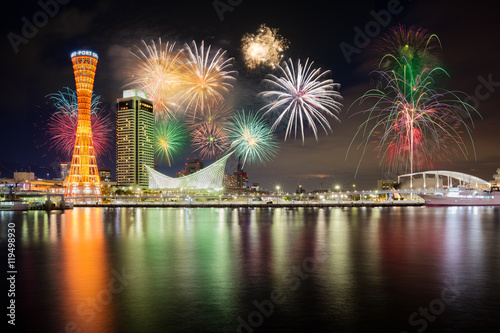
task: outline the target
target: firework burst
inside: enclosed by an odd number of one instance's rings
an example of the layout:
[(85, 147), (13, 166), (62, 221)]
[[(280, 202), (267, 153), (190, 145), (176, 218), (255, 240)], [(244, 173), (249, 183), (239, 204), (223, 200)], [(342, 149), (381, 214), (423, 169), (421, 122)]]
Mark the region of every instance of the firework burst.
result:
[(298, 59), (296, 66), (291, 60), (282, 64), (278, 68), (280, 76), (270, 75), (262, 82), (270, 86), (270, 90), (265, 91), (258, 94), (269, 102), (263, 109), (267, 108), (265, 114), (274, 113), (279, 113), (272, 126), (273, 131), (281, 123), (287, 121), (285, 136), (285, 141), (292, 132), (296, 138), (297, 132), (299, 129), (304, 143), (304, 129), (307, 125), (311, 128), (317, 141), (318, 140), (317, 133), (318, 127), (317, 122), (327, 135), (332, 130), (329, 122), (326, 116), (330, 116), (338, 120), (336, 114), (340, 113), (341, 103), (338, 101), (342, 98), (337, 89), (341, 86), (335, 83), (330, 79), (324, 79), (330, 71), (321, 71), (321, 68), (312, 68), (313, 63), (307, 59), (303, 65)]
[[(75, 141), (78, 118), (78, 104), (76, 92), (67, 87), (65, 91), (60, 91), (47, 96), (56, 110), (51, 116), (47, 123), (47, 131), (50, 137), (49, 142), (57, 151), (67, 156), (72, 156)], [(100, 97), (93, 94), (91, 105), (91, 118), (92, 136), (95, 153), (98, 158), (107, 153), (111, 147), (112, 127), (110, 116), (105, 114), (105, 109), (101, 101)]]
[(471, 133), (471, 127), (466, 124), (465, 119), (472, 118), (471, 112), (477, 112), (473, 107), (466, 103), (459, 97), (459, 93), (436, 88), (436, 77), (449, 77), (445, 70), (437, 65), (436, 51), (441, 47), (436, 35), (429, 35), (425, 30), (413, 27), (408, 28), (400, 25), (392, 29), (378, 42), (377, 51), (382, 57), (375, 72), (376, 76), (376, 88), (369, 91), (357, 100), (361, 103), (367, 100), (373, 100), (373, 106), (361, 113), (368, 113), (367, 120), (360, 126), (353, 140), (358, 136), (364, 138), (359, 146), (364, 148), (362, 157), (370, 144), (375, 143), (380, 164), (388, 167), (390, 171), (408, 170), (412, 173), (427, 167), (432, 168), (433, 162), (437, 159), (441, 160), (452, 154), (462, 153), (466, 158), (468, 153), (465, 143), (461, 136), (460, 128), (467, 132), (474, 148)]
[(194, 152), (198, 151), (201, 157), (206, 158), (211, 158), (222, 154), (227, 148), (229, 142), (227, 130), (222, 126), (216, 123), (210, 122), (203, 122), (195, 125), (191, 135), (192, 135), (192, 145), (195, 149), (192, 151)]
[(199, 112), (204, 113), (209, 105), (214, 104), (220, 101), (224, 100), (224, 94), (228, 92), (232, 87), (232, 83), (235, 79), (236, 72), (231, 70), (233, 58), (226, 59), (226, 52), (220, 49), (214, 52), (211, 50), (211, 46), (205, 47), (203, 40), (199, 48), (194, 41), (190, 45), (186, 43), (184, 48), (185, 52), (181, 71), (180, 84), (181, 93), (178, 96), (180, 102), (184, 104), (185, 109), (192, 111), (193, 116)]
[(243, 109), (232, 118), (232, 124), (229, 129), (229, 136), (231, 143), (230, 149), (234, 152), (238, 160), (243, 161), (242, 168), (248, 160), (248, 165), (264, 165), (277, 155), (278, 147), (277, 140), (266, 120), (257, 113), (246, 113)]
[(147, 93), (149, 99), (153, 101), (156, 119), (164, 119), (172, 117), (177, 110), (178, 106), (176, 97), (179, 91), (180, 78), (181, 58), (182, 50), (177, 50), (174, 43), (169, 43), (163, 44), (159, 38), (158, 45), (152, 40), (150, 45), (142, 41), (145, 52), (138, 47), (137, 53), (133, 53), (137, 60), (134, 72), (133, 79), (130, 84), (138, 87), (142, 90)]
[(186, 147), (188, 140), (188, 135), (185, 126), (180, 120), (174, 119), (170, 119), (166, 120), (158, 121), (155, 126), (155, 135), (154, 144), (155, 154), (162, 160), (166, 160), (170, 166), (173, 159), (177, 158), (182, 151)]
[(247, 68), (252, 69), (263, 67), (276, 68), (282, 59), (284, 53), (288, 48), (288, 41), (278, 34), (278, 29), (269, 28), (263, 23), (255, 34), (245, 34), (241, 39), (243, 59)]
[(187, 120), (191, 123), (190, 128), (193, 129), (197, 124), (202, 123), (214, 123), (226, 127), (228, 124), (233, 111), (232, 107), (224, 103), (224, 101), (218, 101), (220, 102), (210, 104), (206, 106), (204, 113), (195, 112), (195, 110), (190, 109), (186, 112)]
[(191, 114), (186, 118), (191, 121), (189, 127), (192, 139), (193, 152), (198, 151), (203, 158), (210, 158), (219, 155), (227, 149), (229, 142), (227, 129), (232, 111), (231, 107), (222, 102), (221, 102), (208, 106), (204, 113)]
[(458, 93), (443, 90), (439, 91), (433, 87), (435, 76), (442, 74), (447, 75), (443, 68), (438, 67), (431, 69), (426, 68), (413, 79), (409, 80), (394, 71), (386, 72), (382, 71), (378, 72), (380, 88), (372, 89), (359, 99), (361, 103), (370, 99), (374, 100), (373, 107), (361, 112), (369, 114), (368, 118), (359, 128), (355, 136), (362, 135), (365, 152), (369, 144), (375, 142), (380, 164), (388, 167), (389, 171), (408, 170), (413, 173), (416, 168), (420, 170), (426, 167), (432, 167), (434, 159), (441, 159), (446, 155), (461, 152), (466, 157), (468, 153), (465, 143), (460, 134), (459, 127), (464, 127), (472, 142), (471, 129), (465, 122), (462, 114), (471, 119), (470, 110), (476, 110), (458, 97)]
[(398, 72), (402, 75), (410, 68), (418, 74), (425, 68), (431, 68), (438, 65), (438, 54), (441, 49), (440, 41), (436, 34), (428, 34), (427, 30), (413, 26), (407, 27), (403, 25), (397, 25), (379, 39), (377, 40), (375, 48), (378, 63), (375, 65), (381, 70), (393, 70)]

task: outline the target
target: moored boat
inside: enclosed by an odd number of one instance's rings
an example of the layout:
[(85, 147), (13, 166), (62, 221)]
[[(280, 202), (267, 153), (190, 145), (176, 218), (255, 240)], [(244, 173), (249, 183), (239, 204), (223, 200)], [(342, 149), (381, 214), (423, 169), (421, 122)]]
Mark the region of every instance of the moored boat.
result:
[(482, 191), (474, 189), (451, 188), (447, 193), (427, 194), (419, 194), (425, 201), (426, 206), (500, 206), (500, 192), (498, 187), (493, 187), (488, 191)]
[(0, 201), (0, 210), (3, 211), (19, 211), (28, 210), (29, 208), (29, 204), (22, 201), (9, 200), (7, 201)]

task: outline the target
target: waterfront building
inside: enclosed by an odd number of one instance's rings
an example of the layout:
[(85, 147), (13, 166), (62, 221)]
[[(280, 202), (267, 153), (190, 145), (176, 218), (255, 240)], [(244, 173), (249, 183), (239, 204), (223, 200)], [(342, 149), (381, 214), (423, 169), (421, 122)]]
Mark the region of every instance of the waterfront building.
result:
[(237, 176), (233, 174), (233, 175), (228, 174), (224, 174), (223, 179), (223, 184), (225, 189), (228, 190), (236, 190), (237, 188)]
[(500, 169), (499, 167), (496, 171), (496, 174), (493, 175), (493, 180), (491, 181), (492, 185), (496, 186), (500, 186)]
[(383, 180), (377, 180), (377, 190), (381, 191), (385, 191), (390, 190), (393, 188), (393, 184), (396, 183), (395, 181), (391, 180), (385, 180), (381, 179)]
[(28, 182), (35, 180), (35, 176), (33, 172), (19, 172), (15, 171), (13, 177), (15, 178), (13, 179), (15, 183)]
[(154, 150), (153, 146), (154, 124), (153, 103), (147, 99), (146, 93), (136, 89), (124, 90), (122, 97), (117, 99), (116, 141), (116, 162), (117, 182), (118, 186), (125, 186), (138, 187), (144, 189), (149, 187), (149, 181), (148, 168), (154, 168)]
[(248, 173), (242, 170), (236, 170), (235, 169), (234, 174), (236, 177), (236, 185), (239, 190), (247, 189), (248, 187), (248, 182), (249, 178)]
[(100, 170), (99, 171), (99, 176), (102, 184), (103, 183), (107, 183), (111, 182), (111, 170), (106, 169), (102, 169)]
[(146, 167), (149, 175), (149, 189), (166, 190), (186, 190), (221, 191), (223, 188), (224, 172), (227, 160), (231, 154), (229, 154), (215, 162), (209, 166), (191, 174), (181, 177), (172, 178), (161, 173), (148, 166)]
[(187, 161), (185, 164), (185, 169), (177, 173), (177, 176), (180, 177), (186, 176), (194, 173), (199, 171), (205, 167), (203, 160), (196, 158), (189, 160), (189, 158), (187, 158), (188, 163)]
[(65, 162), (60, 164), (61, 176), (60, 178), (64, 181), (69, 174), (71, 165), (71, 162)]
[(251, 191), (258, 192), (260, 189), (260, 183), (256, 182), (252, 182), (252, 186), (249, 187)]

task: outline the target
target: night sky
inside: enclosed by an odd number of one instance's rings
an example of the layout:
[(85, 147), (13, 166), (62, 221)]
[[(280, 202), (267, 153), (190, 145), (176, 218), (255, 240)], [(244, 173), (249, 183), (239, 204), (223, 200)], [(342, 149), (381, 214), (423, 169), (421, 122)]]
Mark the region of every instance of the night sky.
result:
[[(43, 22), (42, 7), (35, 1), (20, 1), (11, 3), (2, 20), (2, 117), (0, 123), (0, 161), (26, 166), (49, 165), (67, 158), (49, 149), (43, 124), (52, 110), (46, 96), (67, 87), (75, 89), (70, 53), (79, 49), (91, 49), (100, 55), (93, 92), (101, 96), (114, 118), (116, 100), (127, 86), (134, 45), (160, 37), (165, 41), (174, 41), (180, 45), (194, 40), (225, 49), (230, 57), (234, 57), (234, 67), (239, 73), (233, 92), (228, 97), (236, 108), (259, 109), (262, 102), (254, 96), (262, 89), (258, 83), (266, 74), (248, 73), (243, 66), (240, 49), (240, 40), (243, 34), (255, 32), (261, 23), (278, 30), (291, 43), (285, 58), (309, 58), (324, 69), (332, 70), (331, 78), (340, 83), (344, 106), (339, 116), (340, 122), (332, 121), (333, 134), (320, 133), (318, 144), (310, 131), (303, 146), (300, 138), (284, 142), (281, 134), (279, 155), (265, 167), (246, 167), (251, 182), (258, 182), (266, 189), (278, 184), (292, 192), (299, 181), (308, 190), (330, 187), (337, 183), (347, 190), (355, 183), (357, 188), (374, 189), (377, 179), (395, 178), (396, 174), (390, 174), (378, 164), (375, 151), (367, 152), (354, 178), (362, 150), (352, 150), (346, 158), (347, 148), (364, 116), (352, 116), (361, 108), (357, 107), (346, 113), (348, 107), (369, 88), (373, 66), (373, 40), (347, 61), (339, 45), (343, 42), (354, 45), (355, 28), (364, 29), (367, 23), (374, 20), (370, 12), (385, 10), (391, 1), (336, 2), (305, 1), (297, 2), (220, 0), (221, 3), (232, 3), (221, 19), (211, 1), (96, 1), (62, 0), (57, 9), (51, 6), (52, 16), (15, 51), (7, 36), (11, 32), (22, 36), (23, 19), (33, 22), (34, 16)], [(500, 80), (498, 31), (500, 27), (498, 13), (492, 5), (470, 2), (401, 1), (387, 26), (381, 28), (380, 36), (396, 24), (416, 25), (438, 35), (442, 44), (441, 62), (451, 77), (444, 84), (447, 89), (465, 92), (478, 100), (477, 107), (481, 115), (473, 115), (474, 129), (472, 135), (476, 152), (476, 158), (468, 138), (464, 138), (469, 145), (469, 156), (459, 155), (435, 164), (434, 169), (466, 172), (490, 181), (500, 163), (500, 150), (498, 144), (500, 137)], [(160, 164), (160, 171), (173, 175), (182, 168), (185, 158), (197, 156), (187, 151), (171, 168)], [(101, 159), (99, 168), (114, 169), (114, 153), (111, 149), (109, 157)], [(236, 166), (232, 160), (227, 169)], [(9, 171), (0, 167), (2, 175)]]

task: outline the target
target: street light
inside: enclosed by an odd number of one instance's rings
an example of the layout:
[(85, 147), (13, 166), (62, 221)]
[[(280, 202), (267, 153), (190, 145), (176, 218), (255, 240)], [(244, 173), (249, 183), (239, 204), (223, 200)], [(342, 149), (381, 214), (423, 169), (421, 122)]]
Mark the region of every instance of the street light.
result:
[(338, 201), (340, 201), (339, 192), (340, 186), (338, 185), (336, 185), (335, 188), (337, 191), (337, 195)]
[(280, 190), (280, 186), (278, 185), (276, 187), (277, 193), (279, 196)]

